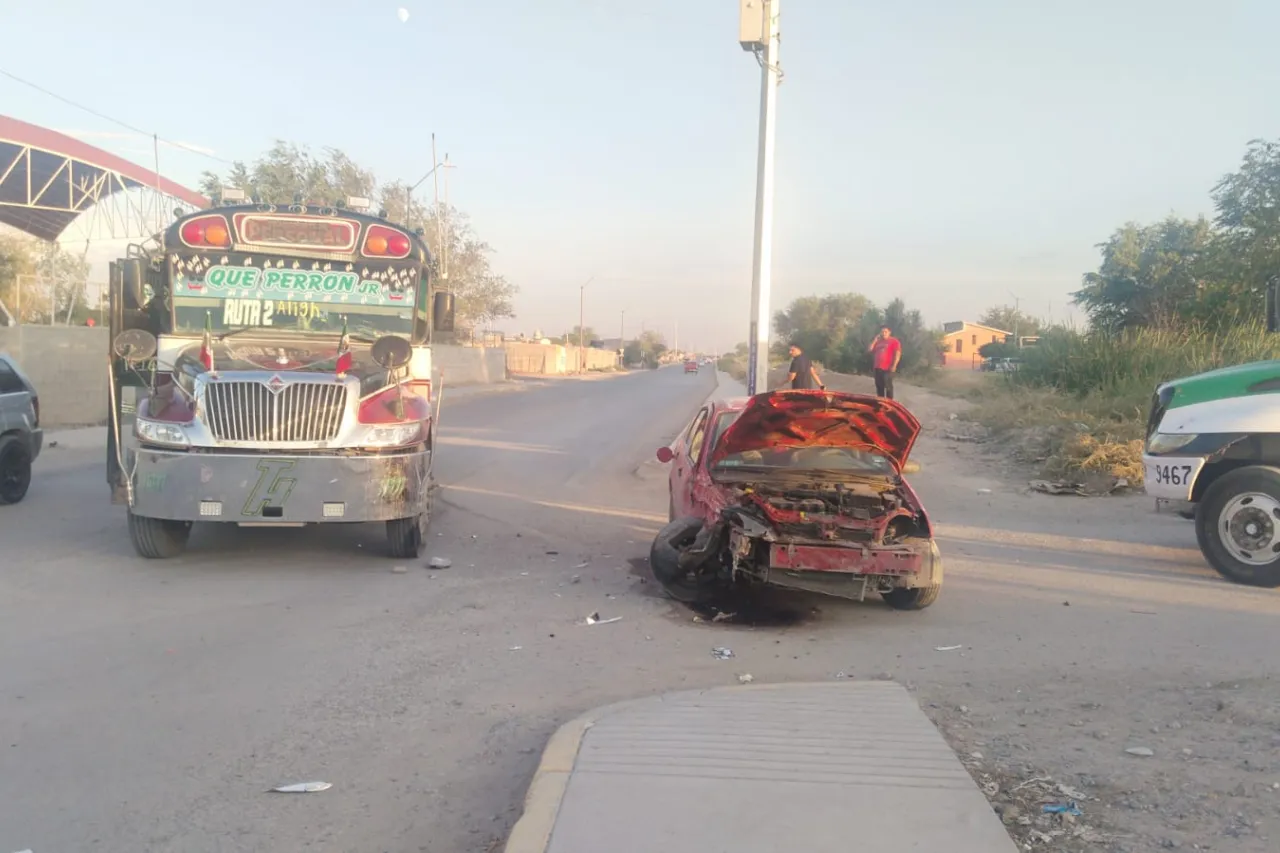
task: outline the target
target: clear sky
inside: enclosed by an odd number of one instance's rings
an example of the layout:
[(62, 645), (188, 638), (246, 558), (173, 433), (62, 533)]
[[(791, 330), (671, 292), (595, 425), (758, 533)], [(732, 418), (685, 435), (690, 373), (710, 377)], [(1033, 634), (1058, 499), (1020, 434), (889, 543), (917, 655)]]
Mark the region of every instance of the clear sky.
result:
[[(556, 332), (577, 322), (579, 284), (588, 278), (586, 324), (615, 336), (625, 309), (628, 336), (643, 323), (701, 348), (726, 348), (747, 336), (759, 93), (759, 66), (738, 45), (736, 0), (402, 0), (412, 16), (402, 25), (396, 3), (377, 0), (267, 0), (164, 4), (151, 0), (0, 0), (0, 67), (134, 126), (208, 150), (222, 160), (251, 159), (277, 139), (341, 148), (383, 177), (414, 180), (430, 168), (430, 132), (453, 160), (452, 198), (496, 250), (495, 267), (521, 288), (513, 330)], [(846, 0), (783, 0), (774, 308), (800, 295), (854, 289), (883, 302), (899, 295), (933, 322), (975, 317), (987, 307), (1019, 299), (1024, 310), (1061, 319), (1081, 273), (1096, 265), (1096, 245), (1125, 220), (1210, 212), (1210, 186), (1237, 165), (1250, 138), (1280, 136), (1279, 4), (1265, 0), (1079, 0), (1069, 4), (1004, 0), (922, 0), (897, 5)], [(147, 165), (151, 141), (0, 76), (0, 112), (67, 132)], [(163, 148), (160, 167), (165, 176), (194, 185), (200, 171), (224, 165), (191, 152)]]

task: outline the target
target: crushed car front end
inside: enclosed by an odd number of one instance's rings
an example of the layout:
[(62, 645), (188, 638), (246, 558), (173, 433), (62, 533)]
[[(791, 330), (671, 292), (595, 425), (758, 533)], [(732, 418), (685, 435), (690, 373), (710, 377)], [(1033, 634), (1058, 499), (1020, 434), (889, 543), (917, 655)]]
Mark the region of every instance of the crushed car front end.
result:
[(898, 609), (921, 609), (936, 601), (943, 578), (943, 564), (928, 514), (901, 474), (920, 424), (900, 403), (866, 396), (820, 391), (784, 391), (754, 397), (712, 448), (706, 468), (696, 473), (692, 488), (699, 517), (675, 519), (659, 536), (674, 545), (655, 548), (651, 557), (664, 585), (689, 601), (728, 584), (759, 583), (861, 600), (875, 592)]
[[(943, 567), (928, 517), (906, 482), (870, 477), (809, 478), (817, 471), (716, 484), (723, 506), (706, 527), (708, 544), (715, 543), (702, 556), (720, 563), (713, 568), (726, 580), (735, 583), (760, 583), (860, 600), (873, 593), (911, 607), (928, 605), (942, 581)], [(698, 559), (692, 552), (685, 568)], [(924, 605), (916, 603), (923, 597), (930, 599)]]

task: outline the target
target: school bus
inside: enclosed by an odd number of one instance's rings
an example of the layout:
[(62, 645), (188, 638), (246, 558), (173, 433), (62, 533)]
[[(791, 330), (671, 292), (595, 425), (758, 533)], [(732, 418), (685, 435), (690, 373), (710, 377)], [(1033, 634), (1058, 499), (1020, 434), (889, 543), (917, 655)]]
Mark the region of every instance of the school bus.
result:
[(110, 266), (109, 434), (106, 469), (114, 503), (127, 505), (128, 531), (136, 552), (144, 558), (172, 558), (184, 552), (194, 523), (287, 527), (324, 523), (384, 523), (391, 556), (417, 557), (431, 514), (432, 472), (439, 406), (433, 406), (431, 333), (453, 331), (453, 295), (433, 288), (434, 259), (421, 234), (369, 212), (363, 199), (332, 206), (256, 204), (228, 191), (212, 208), (178, 216), (169, 227)]

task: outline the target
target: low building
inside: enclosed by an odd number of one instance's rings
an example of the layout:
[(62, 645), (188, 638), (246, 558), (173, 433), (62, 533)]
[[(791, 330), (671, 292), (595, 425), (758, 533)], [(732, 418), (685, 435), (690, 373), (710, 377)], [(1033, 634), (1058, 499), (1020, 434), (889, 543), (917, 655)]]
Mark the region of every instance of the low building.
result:
[(1007, 342), (1012, 336), (1011, 332), (967, 321), (957, 321), (943, 324), (942, 365), (949, 368), (973, 368), (981, 362), (981, 357), (978, 353), (980, 347), (989, 343)]

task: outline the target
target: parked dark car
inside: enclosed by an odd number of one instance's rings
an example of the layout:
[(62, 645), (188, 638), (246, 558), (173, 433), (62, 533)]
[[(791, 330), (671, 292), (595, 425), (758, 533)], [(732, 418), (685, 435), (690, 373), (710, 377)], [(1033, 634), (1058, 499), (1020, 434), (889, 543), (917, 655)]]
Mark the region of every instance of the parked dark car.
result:
[(31, 481), (32, 465), (42, 449), (43, 431), (39, 425), (39, 400), (35, 387), (21, 370), (14, 359), (5, 353), (0, 353), (0, 504), (16, 503), (25, 497)]

